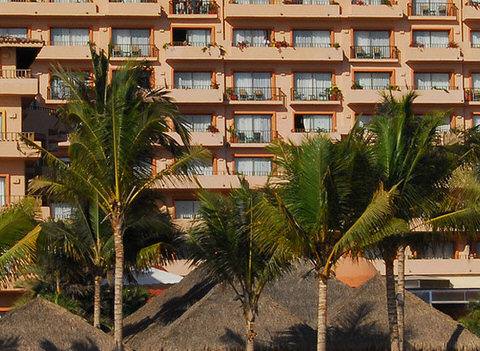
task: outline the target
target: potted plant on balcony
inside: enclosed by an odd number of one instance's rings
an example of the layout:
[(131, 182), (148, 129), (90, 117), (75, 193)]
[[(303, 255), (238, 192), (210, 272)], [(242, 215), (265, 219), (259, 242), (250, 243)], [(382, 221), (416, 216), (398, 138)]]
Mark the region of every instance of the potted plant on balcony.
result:
[(340, 48), (340, 44), (337, 42), (336, 42), (332, 45), (335, 49), (339, 49)]
[(282, 41), (274, 41), (274, 45), (277, 49), (286, 48), (290, 45), (289, 44), (284, 38)]
[(458, 48), (459, 46), (456, 42), (452, 41), (448, 43), (448, 47), (451, 48)]
[(238, 100), (238, 97), (236, 93), (235, 93), (233, 88), (230, 87), (226, 89), (226, 95), (228, 100)]
[(342, 100), (343, 99), (343, 95), (341, 91), (338, 87), (334, 85), (334, 86), (331, 87), (326, 89), (327, 94), (329, 95), (331, 100), (336, 101)]
[(219, 129), (212, 124), (211, 124), (207, 127), (207, 131), (211, 133), (218, 133), (219, 131)]
[(356, 90), (363, 89), (363, 86), (359, 84), (360, 83), (354, 81), (351, 87), (351, 89)]
[(466, 89), (464, 95), (465, 93), (465, 101), (470, 102), (468, 101), (473, 101), (473, 90), (471, 89)]
[(168, 42), (167, 42), (161, 47), (165, 50), (166, 50), (172, 45)]
[(211, 84), (211, 88), (214, 89), (219, 89), (219, 87), (220, 87), (218, 83), (214, 82), (212, 83)]
[(248, 42), (244, 41), (239, 42), (237, 43), (237, 47), (241, 50), (243, 50), (248, 47)]
[(400, 91), (400, 87), (399, 86), (390, 84), (390, 85), (387, 86), (387, 90), (392, 91)]

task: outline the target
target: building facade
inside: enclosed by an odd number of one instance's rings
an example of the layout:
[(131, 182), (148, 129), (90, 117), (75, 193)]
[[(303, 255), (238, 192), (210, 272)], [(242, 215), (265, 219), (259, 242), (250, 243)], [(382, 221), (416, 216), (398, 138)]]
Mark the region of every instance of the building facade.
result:
[[(147, 80), (151, 86), (168, 88), (190, 125), (193, 143), (203, 145), (212, 151), (212, 161), (198, 166), (198, 180), (206, 188), (224, 191), (239, 184), (237, 174), (243, 174), (252, 185), (263, 185), (274, 169), (265, 146), (277, 137), (298, 143), (307, 135), (324, 131), (336, 139), (347, 133), (357, 120), (362, 124), (368, 123), (383, 90), (389, 90), (398, 96), (413, 88), (420, 95), (415, 101), (415, 113), (422, 114), (435, 108), (451, 111), (441, 128), (444, 133), (453, 128), (469, 128), (480, 123), (480, 3), (456, 0), (215, 0), (94, 0), (0, 1), (0, 36), (14, 38), (15, 45), (1, 46), (0, 113), (0, 200), (2, 205), (14, 202), (13, 195), (24, 195), (29, 163), (35, 158), (19, 155), (9, 136), (19, 132), (34, 132), (45, 146), (62, 150), (64, 135), (49, 112), (68, 98), (68, 90), (52, 72), (56, 64), (84, 75), (90, 71), (88, 42), (94, 42), (100, 49), (112, 45), (113, 67), (131, 59), (148, 61), (152, 68)], [(473, 287), (480, 274), (479, 244), (458, 241), (433, 248), (429, 252), (413, 254), (407, 265), (407, 274), (447, 277), (453, 286), (464, 288)], [(192, 182), (157, 184), (167, 194), (166, 206), (179, 223), (189, 223), (199, 205), (195, 200), (196, 183)], [(27, 67), (18, 55), (18, 45), (37, 45), (39, 51), (34, 62)], [(159, 150), (154, 169), (159, 169), (168, 164), (170, 157)], [(60, 216), (69, 212), (61, 203), (51, 209)], [(6, 51), (17, 52), (16, 62)]]

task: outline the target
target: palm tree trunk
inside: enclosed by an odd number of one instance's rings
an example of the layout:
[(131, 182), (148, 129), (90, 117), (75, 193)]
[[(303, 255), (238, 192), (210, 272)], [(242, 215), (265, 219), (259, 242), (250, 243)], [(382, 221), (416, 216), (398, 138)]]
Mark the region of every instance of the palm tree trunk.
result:
[(93, 326), (97, 328), (100, 328), (100, 324), (101, 304), (101, 277), (99, 276), (95, 276), (94, 281), (94, 309)]
[(395, 287), (394, 264), (394, 255), (388, 254), (384, 259), (386, 271), (386, 287), (388, 318), (391, 346), (391, 351), (399, 351), (399, 342), (397, 312), (397, 308)]
[(399, 349), (402, 351), (404, 350), (404, 325), (405, 303), (405, 246), (401, 245), (398, 250), (397, 255), (398, 264), (397, 269), (397, 305), (398, 321), (399, 343)]
[(120, 214), (118, 211), (112, 214), (111, 224), (114, 237), (115, 259), (114, 284), (114, 333), (115, 351), (123, 351), (123, 346), (122, 342), (123, 336), (123, 314), (122, 310), (123, 302), (123, 298), (122, 294), (123, 288), (123, 273), (124, 257), (123, 234), (123, 221)]
[(254, 332), (255, 315), (252, 308), (248, 306), (245, 312), (246, 332), (246, 351), (254, 351), (254, 342), (256, 335), (255, 330)]
[(317, 351), (326, 351), (326, 346), (327, 316), (327, 280), (323, 276), (319, 276), (318, 281), (318, 290), (317, 323)]

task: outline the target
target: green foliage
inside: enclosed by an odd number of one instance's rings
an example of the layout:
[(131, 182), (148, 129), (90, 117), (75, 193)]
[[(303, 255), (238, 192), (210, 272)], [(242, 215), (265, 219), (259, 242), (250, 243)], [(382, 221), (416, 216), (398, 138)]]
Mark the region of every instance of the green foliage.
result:
[(459, 322), (469, 330), (473, 333), (480, 337), (480, 305), (479, 303), (475, 303), (471, 305), (469, 309), (470, 309), (469, 313), (465, 316), (459, 319)]

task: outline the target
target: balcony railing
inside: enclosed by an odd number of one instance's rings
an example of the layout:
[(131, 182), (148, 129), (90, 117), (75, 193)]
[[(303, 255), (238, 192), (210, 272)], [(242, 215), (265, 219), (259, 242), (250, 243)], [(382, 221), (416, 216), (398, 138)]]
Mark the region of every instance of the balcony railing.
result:
[(298, 48), (307, 48), (311, 47), (318, 48), (322, 48), (339, 47), (339, 45), (338, 44), (324, 43), (318, 43), (312, 42), (302, 43), (294, 42), (293, 47)]
[(230, 4), (249, 5), (271, 5), (275, 4), (296, 5), (329, 5), (331, 0), (230, 0), (229, 2)]
[(395, 2), (391, 0), (351, 0), (351, 4), (356, 5), (388, 5), (390, 6), (394, 4)]
[(399, 52), (396, 46), (351, 46), (351, 57), (357, 59), (399, 59)]
[(88, 44), (88, 40), (80, 40), (70, 39), (66, 39), (64, 40), (52, 40), (51, 43), (52, 46), (87, 46)]
[(322, 128), (318, 127), (320, 128), (294, 128), (292, 131), (292, 132), (297, 133), (330, 133), (334, 130), (330, 127), (326, 128)]
[(201, 14), (205, 15), (212, 14), (218, 14), (218, 6), (215, 1), (209, 0), (174, 0), (169, 2), (170, 8), (170, 14), (186, 15), (195, 14)]
[(187, 90), (191, 89), (196, 90), (206, 90), (219, 89), (213, 84), (204, 84), (198, 83), (197, 85), (194, 81), (194, 83), (190, 85), (180, 84), (178, 84), (173, 87), (173, 89), (180, 89)]
[(252, 130), (236, 129), (231, 135), (231, 143), (270, 143), (275, 136), (276, 136), (276, 132), (271, 130)]
[(424, 1), (420, 2), (414, 2), (408, 5), (408, 16), (429, 16), (433, 17), (450, 16), (457, 16), (457, 10), (456, 6), (452, 3), (431, 1)]
[(480, 43), (472, 43), (471, 46), (473, 48), (480, 48)]
[(330, 88), (292, 88), (291, 95), (291, 99), (297, 101), (328, 101), (335, 100), (330, 91)]
[(376, 85), (372, 83), (368, 84), (364, 84), (362, 85), (357, 82), (356, 82), (352, 85), (352, 89), (355, 90), (397, 90), (392, 88), (394, 86), (392, 86), (388, 84)]
[(235, 171), (234, 173), (235, 175), (246, 176), (269, 176), (274, 175), (272, 171), (268, 171), (252, 170), (249, 170), (245, 171)]
[(186, 41), (173, 41), (171, 45), (177, 47), (183, 47), (187, 46), (196, 47), (207, 47), (212, 44), (211, 42), (203, 41), (188, 41), (184, 40)]
[(284, 95), (280, 88), (264, 87), (237, 87), (233, 88), (227, 88), (226, 98), (231, 101), (237, 100), (240, 101), (278, 101), (283, 99)]
[(429, 85), (425, 86), (417, 86), (413, 89), (418, 90), (436, 90), (443, 91), (458, 90), (458, 88), (457, 86), (439, 85)]
[(20, 141), (24, 138), (30, 140), (30, 141), (34, 141), (34, 133), (32, 132), (3, 132), (1, 133), (0, 134), (0, 142), (15, 142)]
[(443, 48), (454, 47), (454, 44), (446, 43), (437, 44), (429, 43), (414, 43), (413, 42), (412, 47), (421, 48)]
[(480, 101), (480, 89), (478, 88), (467, 88), (469, 89), (465, 89), (465, 100), (468, 101)]
[(92, 0), (1, 0), (0, 3), (4, 3), (31, 2), (51, 3), (92, 3)]
[(112, 44), (112, 56), (115, 57), (125, 58), (138, 57), (154, 57), (158, 56), (158, 50), (155, 45), (147, 44)]
[(17, 78), (30, 78), (32, 77), (31, 70), (29, 69), (0, 69), (0, 78), (6, 79)]

